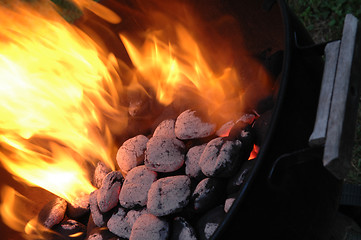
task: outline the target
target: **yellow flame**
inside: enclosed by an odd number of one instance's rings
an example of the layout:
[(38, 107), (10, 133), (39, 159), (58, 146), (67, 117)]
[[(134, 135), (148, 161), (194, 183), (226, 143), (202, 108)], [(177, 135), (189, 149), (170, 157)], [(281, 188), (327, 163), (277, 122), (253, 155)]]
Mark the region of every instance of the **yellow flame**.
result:
[(74, 26), (69, 24), (58, 15), (50, 3), (46, 2), (31, 7), (17, 0), (15, 7), (7, 7), (0, 5), (1, 18), (0, 23), (0, 138), (1, 162), (12, 174), (30, 183), (46, 189), (70, 201), (82, 192), (90, 193), (94, 188), (90, 183), (86, 172), (82, 166), (82, 161), (102, 160), (114, 169), (113, 162), (110, 158), (109, 150), (112, 146), (109, 131), (104, 122), (104, 115), (116, 117), (119, 113), (117, 109), (118, 96), (113, 84), (116, 61), (112, 55), (107, 56), (90, 38)]

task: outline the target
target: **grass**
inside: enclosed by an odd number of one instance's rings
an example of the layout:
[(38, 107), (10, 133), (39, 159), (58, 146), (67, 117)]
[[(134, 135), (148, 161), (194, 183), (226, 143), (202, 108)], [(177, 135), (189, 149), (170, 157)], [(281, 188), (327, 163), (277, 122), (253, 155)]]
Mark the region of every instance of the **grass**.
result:
[[(351, 13), (361, 21), (361, 0), (330, 0), (326, 1), (322, 0), (286, 0), (287, 3), (303, 23), (316, 43), (318, 43), (340, 39), (341, 39), (345, 14)], [(358, 111), (358, 116), (356, 125), (355, 140), (351, 162), (352, 167), (345, 181), (357, 184), (361, 184), (361, 105)]]

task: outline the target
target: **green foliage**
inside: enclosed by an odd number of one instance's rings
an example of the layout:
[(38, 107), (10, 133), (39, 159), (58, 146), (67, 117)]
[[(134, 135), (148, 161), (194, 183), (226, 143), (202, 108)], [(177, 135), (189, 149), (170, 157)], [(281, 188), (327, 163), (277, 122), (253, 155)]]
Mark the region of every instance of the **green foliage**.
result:
[(334, 40), (340, 38), (342, 33), (344, 18), (346, 14), (351, 13), (360, 19), (361, 17), (361, 0), (291, 0), (286, 1), (291, 8), (304, 24), (309, 32), (317, 39), (325, 41)]

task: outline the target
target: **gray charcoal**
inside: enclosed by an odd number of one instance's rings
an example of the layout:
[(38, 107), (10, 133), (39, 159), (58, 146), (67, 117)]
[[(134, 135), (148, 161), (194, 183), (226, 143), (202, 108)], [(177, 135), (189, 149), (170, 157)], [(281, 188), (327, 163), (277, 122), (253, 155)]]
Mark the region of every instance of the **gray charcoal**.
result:
[(83, 224), (71, 219), (69, 219), (61, 223), (56, 225), (51, 229), (65, 237), (66, 239), (79, 240), (85, 239), (86, 235), (86, 226), (84, 225)]
[(148, 197), (147, 208), (149, 212), (157, 216), (163, 216), (171, 214), (177, 212), (183, 208), (188, 204), (190, 195), (191, 194), (190, 187), (191, 182), (189, 177), (185, 175), (177, 175), (179, 176), (174, 176), (162, 178), (152, 183), (151, 187), (148, 193)]
[(138, 135), (132, 138), (131, 138), (124, 142), (117, 152), (116, 159), (119, 167), (122, 172), (126, 173), (136, 166), (143, 164), (144, 158), (144, 152), (146, 149), (146, 145), (148, 141), (147, 137), (143, 135)]
[(153, 134), (153, 136), (164, 136), (174, 138), (176, 138), (175, 131), (175, 120), (171, 119), (168, 119), (163, 121), (158, 125)]
[(192, 178), (199, 179), (200, 179), (204, 178), (204, 174), (203, 174), (199, 165), (199, 162), (201, 155), (203, 152), (206, 146), (206, 144), (202, 144), (204, 145), (195, 146), (189, 149), (189, 150), (186, 155), (185, 166), (186, 164), (185, 171), (186, 175)]
[(97, 200), (99, 208), (101, 212), (107, 212), (116, 206), (118, 202), (120, 190), (124, 179), (120, 171), (114, 171), (109, 173), (108, 173), (104, 179), (102, 187), (99, 190), (97, 196)]
[(199, 182), (194, 191), (191, 198), (192, 200), (193, 205), (193, 209), (197, 212), (203, 212), (210, 209), (215, 206), (224, 201), (225, 193), (225, 187), (226, 185), (225, 180), (217, 178), (206, 178)]
[(216, 129), (216, 125), (212, 123), (204, 122), (198, 115), (197, 117), (196, 111), (190, 110), (186, 110), (177, 117), (175, 124), (175, 133), (178, 138), (184, 140), (200, 138), (202, 138), (210, 136), (214, 133)]
[(97, 227), (97, 228), (92, 229), (88, 235), (86, 239), (87, 240), (120, 240), (120, 238), (112, 233), (106, 228), (102, 227), (102, 228)]
[(169, 233), (169, 226), (168, 222), (151, 214), (147, 213), (142, 215), (135, 221), (131, 233), (129, 240), (164, 240), (168, 239)]
[(131, 210), (127, 212), (126, 213), (126, 209), (119, 207), (117, 212), (112, 215), (107, 224), (109, 231), (120, 237), (124, 238), (129, 239), (134, 222), (138, 219), (141, 215), (146, 213), (146, 210)]
[(68, 203), (67, 214), (67, 216), (73, 219), (77, 219), (83, 216), (88, 213), (89, 213), (90, 209), (89, 204), (89, 194), (84, 194), (86, 193), (82, 194), (71, 203)]
[(225, 215), (224, 208), (221, 204), (213, 209), (207, 212), (198, 220), (196, 228), (197, 233), (200, 240), (206, 240), (210, 239), (216, 230), (223, 220)]
[(229, 177), (236, 171), (241, 163), (239, 159), (242, 144), (239, 140), (231, 141), (226, 140), (223, 138), (219, 137), (210, 141), (207, 145), (204, 151), (201, 156), (199, 164), (203, 173), (209, 177)]
[(103, 227), (106, 226), (106, 223), (110, 217), (111, 213), (102, 213), (99, 208), (98, 205), (97, 197), (99, 190), (94, 190), (90, 195), (89, 199), (91, 215), (93, 221), (95, 225), (99, 227)]
[(171, 138), (162, 136), (155, 136), (150, 139), (147, 144), (147, 149), (145, 153), (145, 158), (144, 162), (147, 168), (150, 170), (158, 172), (172, 172), (177, 170), (183, 166), (185, 157), (184, 151), (185, 153), (185, 146), (183, 142), (175, 138)]
[(44, 226), (48, 228), (52, 228), (55, 225), (60, 223), (63, 219), (65, 215), (67, 207), (67, 203), (64, 199), (60, 198), (57, 198), (47, 203), (40, 211), (38, 215), (38, 221)]
[(142, 165), (134, 168), (128, 172), (122, 187), (119, 195), (119, 199), (120, 205), (126, 208), (132, 208), (136, 206), (146, 206), (147, 200), (147, 195), (151, 185), (157, 178), (157, 173), (153, 171), (147, 169), (146, 166)]
[(195, 231), (193, 228), (184, 218), (180, 217), (177, 217), (173, 220), (172, 225), (172, 232), (170, 238), (170, 240), (197, 240), (196, 233), (195, 235)]
[(249, 160), (245, 161), (242, 163), (242, 167), (240, 169), (235, 175), (230, 178), (227, 184), (227, 194), (229, 194), (237, 192), (241, 190), (241, 188), (248, 179), (250, 175), (250, 173), (256, 161), (256, 159), (252, 159), (254, 160)]
[(93, 180), (93, 185), (98, 188), (100, 188), (102, 185), (103, 181), (105, 177), (111, 170), (105, 163), (99, 161), (96, 166), (94, 173)]

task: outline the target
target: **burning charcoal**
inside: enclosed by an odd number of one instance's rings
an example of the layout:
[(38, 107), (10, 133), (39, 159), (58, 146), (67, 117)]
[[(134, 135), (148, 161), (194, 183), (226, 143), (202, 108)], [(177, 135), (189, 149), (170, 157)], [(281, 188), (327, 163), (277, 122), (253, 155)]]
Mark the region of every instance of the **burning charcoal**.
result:
[(102, 213), (99, 208), (98, 206), (97, 197), (99, 190), (94, 190), (90, 195), (89, 199), (91, 215), (92, 219), (96, 226), (101, 227), (105, 226), (107, 221), (109, 218), (111, 214), (110, 212), (106, 213)]
[(108, 211), (116, 206), (118, 202), (120, 190), (122, 185), (123, 179), (123, 178), (122, 174), (118, 171), (114, 171), (109, 173), (108, 173), (103, 182), (102, 186), (99, 190), (97, 196), (97, 200), (99, 208), (101, 212), (108, 212)]
[(146, 213), (140, 216), (135, 222), (132, 229), (131, 234), (129, 239), (132, 240), (165, 240), (168, 238), (169, 234), (169, 225), (166, 221), (151, 214)]
[(92, 229), (92, 230), (88, 235), (86, 239), (87, 240), (120, 240), (120, 238), (119, 238), (108, 230), (109, 229), (102, 227), (101, 229), (100, 227)]
[(151, 185), (157, 178), (157, 173), (153, 171), (147, 169), (146, 166), (142, 165), (134, 168), (128, 172), (122, 187), (119, 195), (119, 199), (120, 205), (126, 208), (132, 208), (136, 206), (145, 206), (147, 202), (147, 196), (149, 189)]
[(148, 197), (147, 208), (149, 212), (157, 216), (164, 216), (169, 214), (174, 213), (180, 210), (187, 205), (189, 201), (190, 191), (190, 186), (191, 182), (188, 176), (182, 175), (178, 175), (159, 179), (152, 184), (148, 193)]
[(257, 141), (256, 144), (259, 146), (261, 146), (264, 141), (268, 131), (270, 122), (273, 115), (273, 111), (271, 110), (262, 114), (255, 122), (255, 123), (254, 127)]
[(185, 111), (179, 115), (175, 123), (175, 135), (180, 139), (184, 140), (191, 139), (202, 138), (210, 136), (214, 133), (216, 129), (216, 125), (215, 124), (203, 122), (201, 118), (200, 117), (196, 115), (196, 111), (188, 110)]
[(228, 194), (237, 192), (238, 191), (239, 191), (242, 186), (247, 180), (254, 165), (256, 161), (257, 160), (248, 160), (243, 163), (241, 168), (233, 177), (229, 179), (227, 186), (227, 192)]
[(192, 147), (188, 152), (186, 155), (185, 166), (186, 164), (185, 171), (186, 175), (192, 178), (201, 179), (204, 177), (204, 174), (203, 174), (199, 165), (199, 162), (201, 155), (203, 152), (206, 146), (206, 144), (202, 144), (204, 145), (196, 146)]
[(252, 124), (256, 118), (257, 117), (253, 114), (243, 114), (242, 117), (235, 121), (230, 121), (222, 125), (221, 128), (218, 129), (216, 133), (217, 136), (222, 137), (228, 136), (231, 130), (236, 124), (241, 125), (242, 125), (244, 129), (247, 125), (248, 125)]
[(94, 172), (93, 181), (93, 185), (98, 188), (100, 188), (102, 185), (103, 181), (105, 177), (111, 170), (106, 164), (102, 162), (98, 162)]
[(82, 195), (75, 199), (72, 203), (68, 203), (67, 214), (67, 216), (73, 219), (78, 219), (78, 218), (83, 216), (89, 212), (90, 211), (89, 204), (89, 194), (82, 194)]
[(144, 160), (144, 152), (146, 149), (146, 145), (148, 141), (148, 138), (143, 135), (138, 135), (134, 137), (129, 139), (123, 143), (123, 144), (119, 149), (117, 153), (116, 158), (118, 165), (121, 170), (121, 171), (126, 173), (133, 168), (137, 166), (142, 164)]
[(145, 153), (145, 158), (144, 162), (147, 168), (154, 171), (159, 172), (172, 172), (177, 170), (182, 167), (185, 158), (184, 154), (185, 150), (185, 146), (183, 142), (175, 138), (172, 138), (160, 136), (155, 136), (150, 139), (147, 144), (147, 149)]
[(43, 207), (39, 213), (38, 217), (38, 221), (44, 226), (48, 228), (51, 228), (55, 225), (60, 223), (63, 219), (64, 218), (67, 206), (67, 202), (63, 199), (61, 198), (57, 198), (49, 202)]
[(201, 156), (199, 163), (202, 171), (206, 176), (211, 177), (228, 177), (232, 175), (237, 169), (238, 165), (240, 165), (239, 156), (242, 144), (239, 140), (232, 141), (228, 141), (223, 138), (219, 137), (210, 141), (207, 145), (204, 151)]
[(194, 191), (191, 198), (193, 202), (193, 207), (196, 212), (202, 212), (211, 208), (215, 206), (220, 203), (224, 199), (225, 187), (225, 181), (221, 179), (213, 178), (206, 178), (199, 182)]
[(58, 233), (65, 237), (66, 239), (79, 240), (85, 239), (86, 235), (86, 226), (74, 220), (69, 219), (53, 227), (53, 230)]
[(201, 240), (207, 240), (211, 238), (211, 237), (214, 233), (223, 220), (225, 213), (222, 205), (219, 206), (209, 211), (200, 218), (197, 223), (197, 227), (196, 228), (198, 233)]
[(197, 238), (195, 232), (193, 228), (184, 218), (180, 217), (177, 217), (173, 220), (172, 225), (172, 232), (170, 238), (170, 240), (197, 240)]
[(176, 138), (175, 131), (175, 120), (171, 119), (167, 119), (167, 120), (162, 121), (155, 130), (153, 134), (153, 138), (155, 136), (164, 136), (169, 137)]
[(107, 224), (109, 231), (120, 237), (124, 238), (129, 239), (134, 222), (138, 219), (141, 215), (146, 213), (146, 210), (136, 211), (138, 210), (132, 210), (127, 213), (125, 209), (119, 207), (117, 212), (112, 215)]

